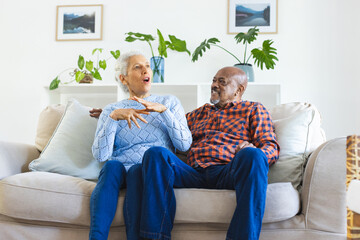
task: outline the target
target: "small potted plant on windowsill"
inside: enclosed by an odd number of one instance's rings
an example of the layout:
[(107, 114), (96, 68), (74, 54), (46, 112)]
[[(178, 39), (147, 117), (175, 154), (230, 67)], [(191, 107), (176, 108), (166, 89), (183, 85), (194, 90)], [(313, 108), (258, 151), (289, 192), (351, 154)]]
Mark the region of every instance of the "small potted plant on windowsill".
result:
[(244, 70), (248, 77), (248, 81), (254, 81), (253, 71), (252, 66), (249, 62), (251, 56), (254, 60), (254, 64), (261, 68), (263, 70), (264, 65), (266, 69), (274, 69), (275, 65), (276, 65), (275, 61), (278, 61), (277, 54), (277, 49), (272, 47), (273, 41), (271, 40), (265, 40), (262, 44), (262, 48), (255, 48), (250, 51), (250, 55), (247, 57), (248, 44), (252, 43), (257, 37), (259, 30), (257, 27), (254, 27), (249, 29), (247, 33), (239, 33), (234, 37), (237, 44), (242, 43), (244, 46), (244, 56), (242, 61), (232, 53), (223, 47), (219, 45), (220, 41), (216, 38), (205, 39), (194, 51), (192, 57), (192, 61), (194, 62), (198, 60), (199, 56), (201, 57), (206, 50), (213, 46), (223, 49), (225, 51), (235, 58), (238, 62), (234, 66)]
[[(79, 83), (92, 83), (94, 78), (98, 80), (102, 80), (100, 71), (101, 69), (105, 70), (107, 66), (107, 62), (111, 57), (104, 59), (100, 59), (100, 55), (104, 50), (101, 48), (96, 48), (92, 51), (92, 55), (97, 54), (96, 63), (94, 66), (94, 62), (90, 60), (85, 61), (84, 57), (81, 55), (79, 55), (78, 60), (78, 68), (69, 68), (59, 73), (54, 80), (50, 83), (49, 89), (52, 90), (57, 89), (60, 83), (67, 84), (71, 83), (75, 81)], [(72, 79), (71, 81), (65, 82), (61, 81), (60, 77), (64, 72), (68, 72)], [(114, 51), (109, 51), (113, 58), (118, 59), (120, 55), (120, 50)]]
[(168, 35), (169, 41), (165, 40), (160, 30), (157, 28), (158, 42), (158, 55), (155, 57), (153, 49), (151, 42), (155, 40), (155, 39), (152, 35), (148, 34), (137, 33), (131, 32), (126, 33), (127, 37), (126, 37), (125, 41), (129, 42), (133, 42), (137, 40), (141, 41), (145, 41), (149, 44), (151, 51), (152, 57), (150, 61), (151, 66), (153, 73), (153, 82), (164, 82), (164, 58), (167, 58), (167, 48), (179, 52), (186, 52), (191, 55), (190, 51), (186, 48), (186, 41), (177, 38), (173, 35)]

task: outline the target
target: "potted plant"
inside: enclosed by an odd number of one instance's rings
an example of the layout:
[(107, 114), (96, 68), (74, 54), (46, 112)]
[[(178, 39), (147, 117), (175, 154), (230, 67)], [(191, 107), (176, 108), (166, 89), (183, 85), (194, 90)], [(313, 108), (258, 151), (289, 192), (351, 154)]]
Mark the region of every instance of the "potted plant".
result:
[(274, 69), (275, 65), (275, 60), (278, 61), (277, 54), (277, 50), (273, 46), (272, 48), (273, 40), (267, 40), (263, 41), (261, 48), (253, 48), (247, 57), (248, 44), (252, 43), (257, 37), (259, 30), (257, 27), (254, 27), (249, 29), (247, 33), (239, 33), (234, 37), (237, 44), (242, 43), (244, 46), (244, 55), (242, 61), (232, 53), (223, 47), (219, 45), (220, 41), (216, 38), (205, 39), (194, 51), (192, 57), (192, 61), (194, 62), (198, 60), (199, 56), (201, 57), (204, 52), (212, 46), (215, 46), (222, 49), (228, 53), (235, 58), (239, 62), (233, 66), (235, 66), (245, 71), (248, 77), (248, 81), (254, 81), (252, 65), (248, 63), (251, 57), (254, 59), (254, 63), (263, 70), (264, 64), (266, 69)]
[(155, 40), (155, 39), (152, 35), (148, 34), (137, 33), (131, 32), (126, 33), (127, 37), (126, 37), (125, 41), (129, 42), (133, 42), (137, 40), (144, 41), (148, 43), (150, 47), (152, 56), (150, 60), (151, 67), (153, 71), (153, 82), (164, 82), (164, 58), (167, 58), (167, 48), (179, 52), (186, 52), (191, 55), (190, 51), (186, 48), (186, 41), (178, 39), (173, 35), (168, 35), (169, 40), (165, 40), (160, 30), (157, 28), (158, 42), (158, 54), (159, 55), (155, 56), (151, 42)]
[[(81, 55), (79, 55), (77, 65), (79, 66), (76, 68), (69, 68), (59, 73), (56, 77), (50, 84), (49, 89), (52, 90), (57, 89), (60, 83), (67, 84), (75, 81), (79, 83), (92, 83), (94, 78), (98, 80), (102, 80), (100, 72), (101, 69), (105, 70), (107, 66), (107, 62), (111, 57), (104, 59), (100, 59), (100, 55), (104, 50), (101, 48), (95, 48), (92, 52), (92, 56), (97, 52), (96, 58), (96, 62), (89, 60), (85, 61), (85, 58)], [(60, 76), (65, 72), (69, 72), (70, 76), (71, 76), (72, 80), (67, 82), (61, 82)], [(118, 59), (120, 55), (120, 50), (114, 51), (109, 51), (113, 58)]]

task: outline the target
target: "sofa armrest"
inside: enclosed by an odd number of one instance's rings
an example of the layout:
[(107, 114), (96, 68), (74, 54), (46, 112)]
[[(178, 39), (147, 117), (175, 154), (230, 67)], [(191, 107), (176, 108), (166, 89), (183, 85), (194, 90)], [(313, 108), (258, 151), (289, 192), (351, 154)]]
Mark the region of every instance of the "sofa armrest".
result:
[(10, 142), (0, 141), (0, 179), (12, 175), (19, 173), (28, 171), (28, 164), (33, 160), (39, 157), (40, 153), (35, 146), (21, 143), (14, 143)]
[(311, 229), (346, 234), (346, 187), (345, 183), (346, 173), (346, 137), (343, 137), (330, 140), (324, 143), (315, 150), (311, 155), (306, 166), (303, 181), (303, 189), (301, 194), (302, 206), (302, 212), (305, 217), (306, 228)]

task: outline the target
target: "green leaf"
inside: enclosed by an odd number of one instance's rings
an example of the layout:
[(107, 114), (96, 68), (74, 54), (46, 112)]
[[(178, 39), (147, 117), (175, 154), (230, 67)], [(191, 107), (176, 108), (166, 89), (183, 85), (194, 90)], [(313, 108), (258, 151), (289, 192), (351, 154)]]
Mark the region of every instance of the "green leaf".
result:
[(166, 48), (167, 50), (167, 45), (162, 34), (159, 29), (157, 29), (157, 33), (159, 38), (159, 47), (158, 45), (159, 56), (165, 56), (163, 57), (167, 58), (167, 53)]
[(165, 41), (166, 47), (172, 49), (170, 50), (175, 50), (175, 49), (174, 45), (170, 42), (169, 41)]
[(79, 82), (85, 77), (85, 73), (81, 72), (82, 71), (77, 71), (75, 75), (75, 78), (76, 82)]
[(206, 42), (213, 44), (220, 43), (220, 41), (216, 38), (211, 38)]
[(258, 34), (259, 30), (256, 26), (254, 27), (249, 29), (247, 33), (239, 33), (234, 37), (237, 43), (239, 43), (243, 42), (243, 44), (248, 43), (250, 43), (249, 44), (255, 40)]
[(102, 48), (96, 48), (92, 51), (92, 55), (94, 55), (96, 51), (99, 51), (101, 54), (103, 50)]
[(129, 42), (133, 42), (137, 40), (138, 39), (131, 36), (129, 36), (125, 38), (125, 41)]
[(86, 64), (86, 69), (91, 72), (93, 69), (93, 62), (91, 61), (87, 61)]
[(266, 69), (274, 69), (275, 65), (276, 65), (275, 60), (278, 61), (278, 58), (276, 57), (277, 53), (277, 49), (276, 49), (270, 46), (274, 43), (273, 42), (272, 40), (265, 40), (262, 45), (262, 49), (258, 48), (252, 50), (251, 52), (254, 59), (254, 64), (255, 64), (263, 70), (263, 66), (265, 65)]
[(84, 57), (80, 55), (79, 54), (78, 62), (78, 66), (81, 70), (82, 69), (84, 68), (85, 60), (84, 62)]
[(149, 42), (150, 41), (154, 41), (155, 39), (152, 35), (148, 34), (137, 33), (131, 32), (127, 32), (129, 33), (124, 33), (129, 36), (125, 38), (125, 41), (130, 42), (132, 42), (136, 40), (145, 41)]
[(115, 59), (118, 59), (120, 56), (120, 52), (121, 51), (117, 50), (114, 52), (115, 51), (110, 51), (110, 52)]
[(107, 65), (106, 64), (106, 60), (100, 60), (99, 63), (99, 67), (103, 69), (104, 71), (106, 69)]
[(221, 42), (216, 38), (210, 38), (209, 40), (205, 39), (195, 50), (193, 53), (192, 57), (192, 61), (194, 62), (198, 60), (199, 56), (201, 57), (204, 51), (205, 53), (206, 49), (206, 48), (210, 49), (210, 44), (216, 45), (216, 44)]
[(180, 52), (186, 52), (190, 55), (191, 55), (190, 51), (186, 48), (186, 42), (187, 41), (176, 38), (174, 35), (169, 35), (169, 40), (170, 38), (172, 48), (170, 49)]
[(58, 79), (58, 76), (53, 80), (52, 81), (50, 84), (49, 88), (50, 90), (54, 90), (54, 89), (58, 88), (60, 81), (60, 79)]
[(98, 68), (97, 70), (95, 67), (94, 72), (92, 72), (92, 74), (95, 79), (102, 80), (102, 78), (98, 70)]

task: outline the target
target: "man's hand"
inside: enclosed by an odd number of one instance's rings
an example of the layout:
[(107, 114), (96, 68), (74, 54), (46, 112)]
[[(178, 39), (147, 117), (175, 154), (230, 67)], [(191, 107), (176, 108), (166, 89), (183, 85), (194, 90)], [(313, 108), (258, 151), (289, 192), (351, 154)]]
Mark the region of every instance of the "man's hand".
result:
[(178, 155), (182, 155), (186, 157), (188, 153), (190, 150), (190, 149), (185, 152), (181, 151), (177, 149), (175, 149), (175, 153)]
[(98, 108), (94, 108), (89, 111), (91, 117), (97, 118), (97, 120), (102, 112), (102, 109)]
[(229, 150), (234, 154), (235, 154), (241, 150), (242, 149), (248, 147), (256, 148), (253, 144), (247, 141), (244, 141), (242, 142), (238, 145), (236, 146), (235, 150), (233, 149)]
[(139, 128), (140, 128), (140, 126), (137, 121), (136, 119), (138, 118), (139, 119), (143, 122), (145, 123), (149, 123), (139, 114), (147, 114), (145, 115), (151, 114), (145, 109), (140, 109), (142, 110), (137, 109), (133, 109), (132, 108), (128, 109), (117, 109), (112, 112), (111, 112), (109, 116), (113, 119), (117, 121), (120, 120), (126, 120), (128, 123), (130, 129), (131, 127), (131, 121), (133, 121), (135, 125)]
[(161, 113), (168, 109), (163, 105), (159, 103), (150, 102), (145, 100), (141, 98), (139, 98), (135, 96), (134, 96), (129, 99), (134, 100), (140, 103), (145, 106), (145, 110), (148, 112), (157, 112)]

